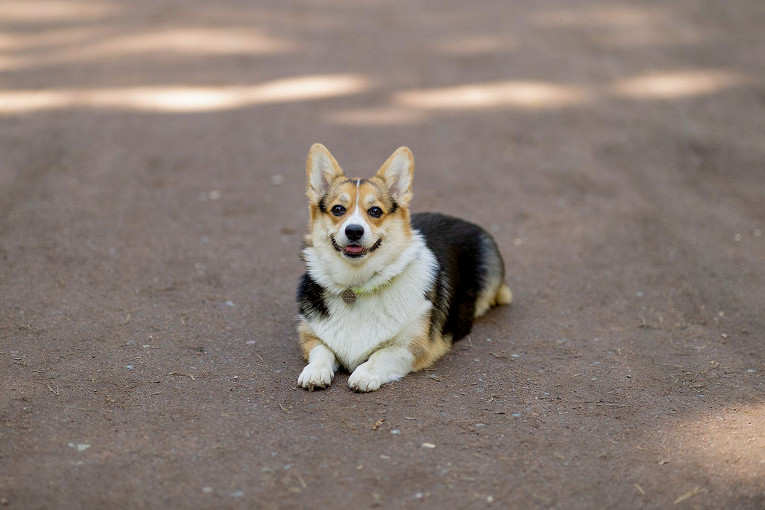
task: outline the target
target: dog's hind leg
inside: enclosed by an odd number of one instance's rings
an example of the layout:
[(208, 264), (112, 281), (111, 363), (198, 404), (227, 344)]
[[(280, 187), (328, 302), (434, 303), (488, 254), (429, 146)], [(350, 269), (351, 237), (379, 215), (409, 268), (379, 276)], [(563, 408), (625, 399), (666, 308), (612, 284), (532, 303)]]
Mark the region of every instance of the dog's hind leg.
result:
[(508, 305), (512, 303), (513, 297), (512, 293), (510, 289), (506, 283), (502, 283), (502, 284), (499, 288), (495, 297), (495, 305)]
[(500, 278), (491, 285), (487, 286), (479, 295), (476, 301), (474, 318), (478, 318), (485, 314), (492, 306), (505, 305), (509, 305), (512, 301), (512, 293), (507, 285)]

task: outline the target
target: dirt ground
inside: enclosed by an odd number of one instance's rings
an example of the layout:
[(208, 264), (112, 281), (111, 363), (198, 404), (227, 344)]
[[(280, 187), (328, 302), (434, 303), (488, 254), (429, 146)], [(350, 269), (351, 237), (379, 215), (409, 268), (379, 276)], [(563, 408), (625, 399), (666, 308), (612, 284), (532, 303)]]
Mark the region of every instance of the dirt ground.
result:
[[(765, 280), (765, 4), (760, 0), (597, 1), (371, 1), (0, 0), (0, 507), (14, 509), (189, 508), (765, 508)], [(306, 152), (314, 141), (326, 144), (350, 174), (369, 175), (401, 144), (413, 149), (417, 165), (413, 211), (435, 210), (475, 221), (492, 231), (505, 257), (514, 305), (492, 311), (438, 365), (369, 394), (351, 393), (344, 373), (325, 391), (307, 392), (295, 386), (303, 364), (296, 342), (294, 292), (302, 267), (297, 254), (307, 221), (304, 174)]]

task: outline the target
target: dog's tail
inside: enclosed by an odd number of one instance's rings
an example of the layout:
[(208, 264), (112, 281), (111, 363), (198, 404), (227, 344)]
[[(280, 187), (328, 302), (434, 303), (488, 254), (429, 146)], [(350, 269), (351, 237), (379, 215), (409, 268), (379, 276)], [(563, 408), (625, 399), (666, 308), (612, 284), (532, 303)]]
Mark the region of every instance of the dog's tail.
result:
[(503, 282), (500, 286), (495, 297), (494, 301), (496, 305), (508, 305), (512, 303), (513, 296), (511, 291), (507, 284)]
[[(492, 286), (484, 290), (477, 300), (475, 306), (474, 318), (482, 317), (492, 306), (505, 305), (509, 305), (512, 301), (512, 293), (506, 283), (501, 282), (498, 287)], [(492, 289), (494, 288), (498, 289), (495, 291)]]

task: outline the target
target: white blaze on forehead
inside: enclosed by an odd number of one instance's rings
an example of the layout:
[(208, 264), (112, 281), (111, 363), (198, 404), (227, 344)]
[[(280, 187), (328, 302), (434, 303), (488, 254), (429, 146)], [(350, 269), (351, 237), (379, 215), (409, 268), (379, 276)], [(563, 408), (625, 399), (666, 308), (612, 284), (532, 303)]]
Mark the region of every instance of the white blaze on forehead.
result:
[(356, 189), (356, 201), (354, 211), (340, 227), (340, 231), (344, 234), (346, 228), (350, 225), (361, 225), (364, 229), (364, 235), (360, 241), (364, 242), (369, 239), (370, 228), (362, 212), (362, 210), (359, 206), (360, 196), (360, 187), (361, 179), (355, 181)]
[(360, 194), (360, 180), (356, 180), (355, 184), (356, 186), (356, 200), (354, 212), (351, 216), (347, 221), (351, 223), (358, 224), (366, 225), (359, 206)]

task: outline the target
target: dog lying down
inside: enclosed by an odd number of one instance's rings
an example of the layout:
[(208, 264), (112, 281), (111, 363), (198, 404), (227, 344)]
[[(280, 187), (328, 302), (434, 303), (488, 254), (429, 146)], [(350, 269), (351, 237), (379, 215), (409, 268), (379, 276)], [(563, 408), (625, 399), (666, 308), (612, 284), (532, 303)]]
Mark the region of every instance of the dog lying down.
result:
[(301, 254), (307, 268), (298, 287), (299, 319), (299, 341), (307, 364), (298, 378), (298, 385), (310, 390), (327, 387), (340, 366), (350, 371), (349, 387), (360, 392), (372, 391), (411, 372), (429, 367), (448, 351), (453, 342), (469, 334), (474, 320), (482, 315), (492, 306), (510, 304), (513, 295), (504, 281), (504, 263), (494, 239), (481, 227), (459, 219), (435, 213), (409, 214), (415, 160), (407, 147), (397, 149), (372, 178), (348, 178), (329, 151), (320, 143), (310, 148), (307, 161), (307, 191), (310, 213), (310, 230)]

